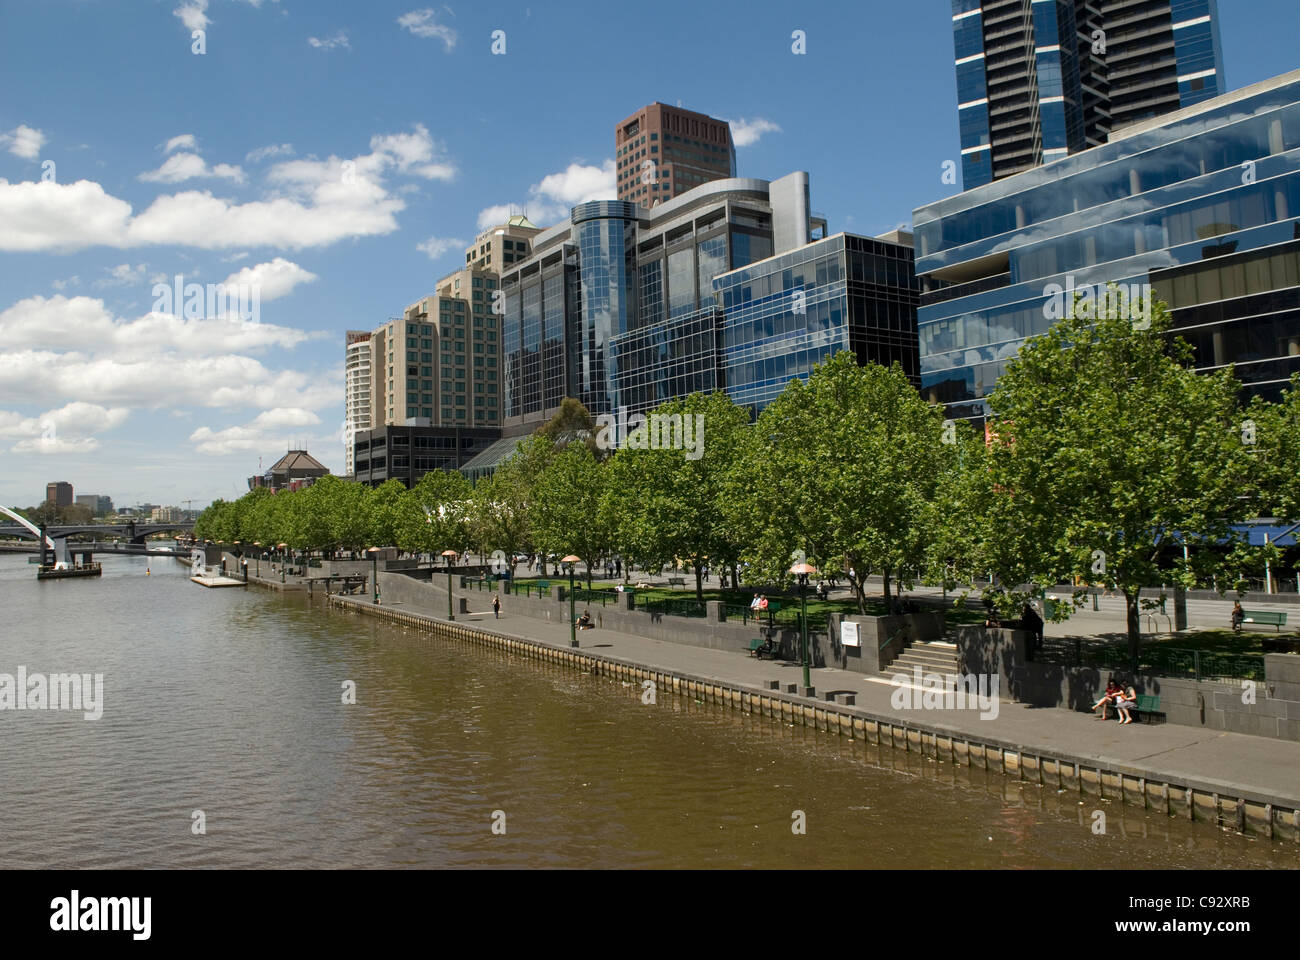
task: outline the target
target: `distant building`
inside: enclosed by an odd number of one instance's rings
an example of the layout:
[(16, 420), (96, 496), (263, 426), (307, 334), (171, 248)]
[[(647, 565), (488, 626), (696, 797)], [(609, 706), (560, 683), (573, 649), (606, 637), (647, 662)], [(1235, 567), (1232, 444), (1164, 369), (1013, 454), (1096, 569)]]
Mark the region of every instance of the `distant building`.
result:
[(345, 415), (347, 426), (344, 439), (345, 451), (345, 476), (352, 476), (354, 472), (353, 449), (353, 436), (357, 430), (371, 430), (372, 366), (372, 334), (368, 331), (349, 330), (346, 335), (345, 378)]
[(405, 425), (391, 425), (356, 434), (356, 481), (377, 487), (389, 479), (398, 479), (409, 488), (416, 484), (430, 470), (457, 470), (485, 450), (500, 438), (500, 431), (495, 429)]
[(113, 504), (111, 498), (99, 495), (76, 495), (75, 500), (76, 505), (88, 508), (94, 516), (104, 516), (114, 513)]
[(616, 125), (615, 137), (618, 199), (645, 207), (654, 207), (704, 183), (736, 176), (735, 152), (728, 121), (657, 102), (640, 109)]
[(74, 501), (73, 486), (67, 482), (60, 481), (47, 483), (45, 500), (54, 503), (56, 507), (67, 507), (73, 505)]
[(181, 522), (185, 519), (184, 515), (184, 511), (177, 507), (155, 507), (151, 512), (151, 521), (167, 523), (176, 522)]
[(290, 450), (262, 475), (250, 477), (248, 481), (249, 490), (264, 487), (276, 492), (285, 489), (295, 490), (309, 485), (317, 479), (329, 475), (329, 470), (303, 450)]

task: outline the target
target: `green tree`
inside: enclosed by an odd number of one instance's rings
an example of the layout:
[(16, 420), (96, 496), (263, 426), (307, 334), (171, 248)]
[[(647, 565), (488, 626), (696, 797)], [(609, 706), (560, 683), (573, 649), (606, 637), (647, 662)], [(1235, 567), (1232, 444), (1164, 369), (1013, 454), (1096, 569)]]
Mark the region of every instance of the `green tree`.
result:
[(425, 474), (420, 481), (407, 495), (407, 503), (403, 509), (403, 527), (400, 533), (403, 548), (416, 552), (437, 555), (446, 549), (466, 550), (472, 538), (470, 500), (472, 489), (467, 479), (457, 471), (435, 470)]
[[(1122, 317), (1095, 319), (1077, 316), (1061, 320), (1046, 334), (1027, 341), (1001, 377), (991, 397), (990, 501), (982, 523), (986, 562), (1008, 587), (1029, 583), (1029, 593), (1077, 577), (1122, 591), (1126, 600), (1129, 649), (1135, 659), (1139, 651), (1141, 590), (1162, 580), (1161, 556), (1180, 535), (1199, 536), (1213, 542), (1230, 538), (1229, 523), (1245, 518), (1250, 506), (1236, 495), (1247, 477), (1248, 455), (1243, 451), (1237, 383), (1229, 369), (1203, 376), (1190, 369), (1191, 350), (1183, 340), (1170, 336), (1167, 306), (1155, 303), (1147, 330)], [(1193, 586), (1198, 574), (1179, 557), (1173, 573), (1184, 586)], [(1221, 557), (1217, 550), (1194, 551), (1203, 573)]]
[(728, 523), (722, 505), (739, 453), (752, 433), (748, 412), (722, 393), (699, 394), (663, 404), (651, 412), (647, 423), (634, 429), (630, 421), (626, 441), (611, 461), (606, 510), (614, 517), (614, 537), (620, 552), (646, 566), (655, 567), (677, 560), (690, 562), (695, 572), (697, 599), (703, 599), (702, 570), (707, 562), (721, 572), (729, 562), (734, 565), (741, 551), (734, 525)]
[(1257, 396), (1252, 399), (1242, 422), (1241, 437), (1244, 451), (1249, 458), (1250, 476), (1257, 512), (1261, 516), (1281, 518), (1291, 522), (1300, 522), (1300, 446), (1300, 373), (1292, 378), (1278, 402), (1270, 403)]
[(542, 472), (532, 490), (531, 519), (534, 540), (542, 552), (578, 556), (587, 565), (587, 581), (590, 588), (594, 566), (610, 549), (611, 529), (604, 495), (608, 470), (583, 444), (571, 444), (556, 455)]
[(373, 546), (398, 546), (401, 531), (405, 525), (404, 515), (405, 509), (409, 507), (406, 497), (406, 487), (397, 479), (389, 479), (373, 491), (367, 506), (367, 532)]
[(841, 350), (816, 367), (808, 380), (794, 380), (760, 415), (754, 439), (734, 469), (725, 502), (735, 530), (745, 538), (744, 558), (758, 574), (772, 581), (788, 580), (788, 566), (801, 554), (821, 570), (853, 569), (858, 609), (865, 612), (865, 577), (879, 571), (886, 599), (914, 581), (928, 560), (935, 516), (932, 503), (950, 456), (941, 412), (923, 401), (901, 368), (857, 363), (853, 353)]

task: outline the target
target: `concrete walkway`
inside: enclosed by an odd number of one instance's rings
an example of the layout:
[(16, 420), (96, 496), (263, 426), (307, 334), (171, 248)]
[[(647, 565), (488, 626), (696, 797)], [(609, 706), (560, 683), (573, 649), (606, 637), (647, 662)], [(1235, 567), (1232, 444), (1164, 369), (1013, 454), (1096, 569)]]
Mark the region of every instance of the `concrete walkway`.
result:
[[(994, 710), (964, 709), (901, 709), (893, 703), (898, 687), (863, 675), (831, 668), (813, 668), (810, 676), (820, 701), (833, 692), (852, 692), (856, 697), (856, 711), (878, 719), (920, 726), (946, 734), (994, 743), (1018, 754), (1055, 756), (1157, 782), (1185, 783), (1200, 792), (1237, 796), (1290, 809), (1300, 808), (1300, 743), (1166, 724), (1101, 722), (1092, 715), (1001, 700)], [(802, 668), (794, 663), (755, 660), (742, 654), (666, 642), (599, 629), (578, 632), (580, 649), (633, 665), (767, 691), (769, 681), (801, 684)], [(502, 597), (505, 609), (498, 620), (486, 606), (487, 594), (468, 594), (472, 613), (458, 616), (456, 623), (569, 650), (570, 632), (567, 623), (551, 623), (509, 613), (510, 596)], [(395, 604), (392, 609), (445, 621), (439, 613)]]

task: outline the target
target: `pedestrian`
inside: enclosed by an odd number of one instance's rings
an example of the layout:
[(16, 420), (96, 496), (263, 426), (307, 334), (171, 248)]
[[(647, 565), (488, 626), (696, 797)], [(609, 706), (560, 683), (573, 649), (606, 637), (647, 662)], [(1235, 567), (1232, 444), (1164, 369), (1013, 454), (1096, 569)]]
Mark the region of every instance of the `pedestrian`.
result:
[(615, 565), (616, 577), (621, 578), (622, 576), (622, 566), (621, 557), (615, 557)]
[(1044, 621), (1028, 601), (1024, 606), (1021, 620), (1023, 629), (1031, 632), (1034, 636), (1035, 649), (1041, 649), (1043, 645), (1044, 629)]
[(492, 601), (492, 606), (494, 613), (494, 618), (499, 620), (499, 616), (501, 605), (499, 594), (494, 594)]
[(1244, 619), (1244, 611), (1239, 601), (1235, 601), (1230, 617), (1231, 627), (1234, 632), (1240, 632)]

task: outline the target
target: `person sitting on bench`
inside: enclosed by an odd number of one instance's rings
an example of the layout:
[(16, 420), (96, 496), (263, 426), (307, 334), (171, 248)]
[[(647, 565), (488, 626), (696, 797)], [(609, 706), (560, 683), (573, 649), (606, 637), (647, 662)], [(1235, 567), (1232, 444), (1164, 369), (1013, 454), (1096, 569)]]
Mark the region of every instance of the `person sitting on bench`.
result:
[(584, 610), (584, 612), (577, 622), (577, 626), (580, 630), (585, 629), (594, 628), (591, 619), (589, 611)]
[(1101, 719), (1106, 720), (1107, 706), (1113, 702), (1118, 694), (1123, 691), (1112, 676), (1108, 680), (1105, 693), (1093, 706), (1091, 710), (1096, 711), (1099, 706), (1102, 710)]
[(1244, 619), (1244, 611), (1239, 601), (1233, 603), (1234, 605), (1230, 617), (1231, 627), (1234, 632), (1240, 632)]
[(1122, 693), (1118, 694), (1115, 700), (1115, 705), (1119, 714), (1121, 724), (1131, 724), (1133, 721), (1130, 711), (1137, 707), (1137, 693), (1133, 687), (1129, 686)]

